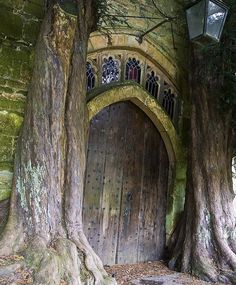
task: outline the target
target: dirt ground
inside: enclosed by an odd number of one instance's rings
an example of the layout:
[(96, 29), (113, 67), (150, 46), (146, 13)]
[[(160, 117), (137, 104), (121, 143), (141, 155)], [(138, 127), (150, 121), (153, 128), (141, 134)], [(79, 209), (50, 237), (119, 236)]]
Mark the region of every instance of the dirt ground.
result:
[[(145, 277), (160, 276), (166, 275), (167, 276), (177, 272), (172, 271), (165, 266), (163, 262), (147, 262), (143, 263), (130, 265), (123, 265), (105, 266), (106, 271), (117, 280), (118, 285), (133, 285), (132, 280), (141, 279)], [(183, 285), (208, 285), (212, 284), (217, 285), (224, 285), (219, 283), (211, 283), (205, 282), (193, 277), (190, 275), (181, 273), (179, 278)]]
[[(164, 263), (165, 262), (148, 262), (130, 265), (123, 265), (105, 266), (106, 272), (117, 280), (118, 285), (135, 285), (131, 281), (142, 279), (146, 277), (161, 276), (166, 276), (167, 280), (169, 276), (177, 273), (167, 268)], [(24, 259), (22, 256), (14, 255), (15, 256), (1, 257), (0, 255), (0, 285), (23, 285), (32, 284), (33, 281), (32, 276), (32, 272), (25, 267), (24, 263)], [(208, 283), (197, 279), (187, 274), (178, 273), (177, 282), (174, 284), (189, 285), (209, 285), (214, 284), (212, 283)], [(142, 282), (137, 284), (168, 284), (170, 283), (156, 282), (148, 282), (150, 281)], [(62, 279), (61, 285), (67, 285)], [(224, 285), (219, 283), (214, 283), (216, 285)]]

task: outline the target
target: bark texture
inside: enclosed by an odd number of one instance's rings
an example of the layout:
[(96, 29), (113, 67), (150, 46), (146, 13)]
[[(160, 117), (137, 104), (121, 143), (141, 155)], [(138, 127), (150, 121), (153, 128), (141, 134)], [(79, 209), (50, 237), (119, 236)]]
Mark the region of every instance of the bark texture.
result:
[(2, 232), (4, 228), (7, 221), (8, 214), (9, 208), (9, 199), (5, 199), (7, 200), (0, 201), (0, 233)]
[(108, 277), (100, 260), (89, 245), (84, 235), (82, 227), (82, 198), (83, 194), (88, 124), (88, 116), (86, 106), (86, 70), (87, 42), (90, 33), (96, 25), (96, 17), (92, 17), (92, 14), (96, 15), (95, 1), (78, 1), (78, 19), (73, 18), (62, 11), (58, 5), (50, 5), (42, 26), (36, 49), (34, 70), (31, 84), (29, 88), (28, 99), (23, 127), (19, 139), (16, 153), (13, 187), (8, 222), (0, 242), (0, 255), (8, 255), (20, 252), (24, 255), (26, 264), (34, 271), (34, 284), (53, 284), (58, 285), (65, 281), (67, 285), (90, 284), (115, 284), (114, 280)]
[(211, 94), (217, 84), (213, 75), (206, 77), (203, 76), (204, 67), (206, 63), (206, 58), (202, 57), (198, 49), (194, 49), (192, 56), (193, 60), (192, 69), (193, 70), (191, 84), (192, 109), (191, 118), (191, 140), (189, 154), (187, 180), (187, 190), (184, 214), (181, 223), (178, 227), (178, 236), (171, 248), (172, 253), (172, 257), (169, 263), (171, 268), (177, 268), (182, 271), (191, 273), (207, 281), (220, 282), (236, 284), (236, 227), (235, 210), (233, 207), (233, 200), (235, 196), (232, 186), (232, 174), (231, 170), (232, 150), (232, 128), (231, 124), (232, 110), (222, 114), (217, 97)]

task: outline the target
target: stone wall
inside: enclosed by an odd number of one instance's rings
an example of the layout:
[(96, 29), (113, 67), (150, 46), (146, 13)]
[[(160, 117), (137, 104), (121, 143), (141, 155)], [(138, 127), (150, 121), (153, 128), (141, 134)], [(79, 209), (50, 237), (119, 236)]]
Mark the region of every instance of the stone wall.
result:
[(23, 119), (25, 101), (32, 68), (33, 56), (33, 52), (43, 14), (42, 0), (32, 0), (28, 1), (18, 0), (6, 0), (0, 2), (0, 15), (1, 19), (0, 28), (0, 201), (8, 198), (10, 194), (13, 168), (14, 152), (17, 138)]
[[(173, 22), (173, 35), (170, 22), (166, 23), (155, 29), (144, 37), (149, 39), (162, 54), (170, 58), (173, 62), (175, 64), (184, 69), (186, 69), (186, 57), (188, 53), (188, 43), (186, 35), (186, 26), (184, 8), (188, 0), (156, 0), (154, 1), (157, 5), (157, 9), (153, 5), (153, 0), (139, 0), (141, 1), (129, 0), (129, 4), (126, 0), (110, 0), (111, 6), (111, 14), (120, 14), (132, 16), (140, 16), (145, 18), (129, 18), (128, 22), (129, 26), (128, 29), (125, 24), (118, 24), (117, 28), (131, 35), (137, 36), (150, 29), (165, 19), (165, 15), (169, 17), (177, 17)], [(144, 17), (150, 17), (147, 19)]]

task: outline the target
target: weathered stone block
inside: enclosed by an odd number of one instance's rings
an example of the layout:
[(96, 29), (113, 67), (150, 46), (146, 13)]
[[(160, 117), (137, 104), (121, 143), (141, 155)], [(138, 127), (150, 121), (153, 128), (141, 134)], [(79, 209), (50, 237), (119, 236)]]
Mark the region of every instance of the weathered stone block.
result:
[(25, 1), (23, 0), (0, 0), (0, 4), (3, 4), (10, 8), (14, 8), (20, 10), (21, 10)]
[(36, 43), (38, 36), (40, 28), (40, 24), (37, 22), (29, 21), (31, 22), (27, 22), (24, 26), (23, 33), (23, 39), (30, 42), (34, 45)]
[(20, 72), (20, 76), (21, 80), (25, 81), (23, 82), (27, 82), (29, 83), (31, 76), (31, 69), (29, 63), (22, 63)]
[(7, 93), (10, 94), (15, 92), (11, 89), (13, 88), (2, 86), (0, 86), (0, 91), (1, 95), (3, 93)]
[(13, 160), (14, 142), (14, 138), (9, 136), (1, 135), (0, 136), (0, 162), (12, 162)]
[[(26, 90), (26, 86), (27, 84), (18, 80), (17, 81), (9, 79), (9, 78), (3, 80), (2, 78), (2, 81), (0, 76), (0, 85), (2, 86), (6, 85), (4, 86), (10, 87), (17, 92), (19, 90)], [(5, 80), (5, 84), (1, 84), (1, 82), (4, 82)]]
[(24, 12), (28, 14), (32, 15), (38, 18), (38, 19), (42, 19), (44, 15), (44, 4), (42, 0), (32, 0), (30, 1), (25, 1)]
[[(25, 102), (26, 101), (21, 98), (18, 99), (16, 94), (0, 94), (0, 110), (3, 111), (15, 112), (16, 113), (23, 114), (24, 112)], [(10, 99), (5, 99), (8, 98)]]
[(7, 82), (8, 81), (4, 78), (0, 76), (0, 86), (5, 86)]
[(13, 136), (18, 136), (19, 131), (22, 123), (23, 121), (23, 117), (16, 114), (5, 111), (0, 111), (0, 135)]
[(0, 201), (4, 200), (10, 197), (12, 187), (12, 183), (13, 173), (8, 171), (0, 171)]
[[(10, 78), (11, 80), (20, 81), (26, 81), (26, 83), (29, 79), (29, 74), (31, 69), (30, 66), (31, 66), (30, 61), (30, 51), (20, 50), (14, 49), (10, 47), (6, 46), (3, 46), (0, 51), (0, 75), (5, 78)], [(24, 73), (27, 73), (27, 76), (22, 76), (22, 69), (24, 69)]]
[(6, 5), (1, 5), (0, 14), (1, 22), (0, 29), (0, 33), (2, 33), (11, 37), (17, 38), (21, 38), (23, 25), (24, 24), (23, 19), (20, 15), (15, 13), (15, 14), (11, 12), (12, 11), (5, 6)]
[(13, 165), (14, 167), (13, 161), (11, 162), (1, 162), (0, 160), (0, 171), (6, 171), (13, 172)]

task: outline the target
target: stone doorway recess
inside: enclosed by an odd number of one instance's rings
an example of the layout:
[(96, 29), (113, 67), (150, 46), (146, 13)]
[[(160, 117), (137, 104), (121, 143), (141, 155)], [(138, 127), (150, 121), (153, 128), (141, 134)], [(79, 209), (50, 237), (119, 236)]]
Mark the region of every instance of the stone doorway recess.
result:
[(87, 160), (87, 167), (83, 206), (83, 221), (85, 233), (92, 247), (106, 265), (132, 263), (150, 260), (156, 260), (162, 257), (165, 245), (165, 222), (167, 202), (168, 178), (169, 163), (168, 156), (164, 143), (157, 129), (144, 112), (131, 102), (127, 101), (113, 104), (100, 111), (91, 121)]

